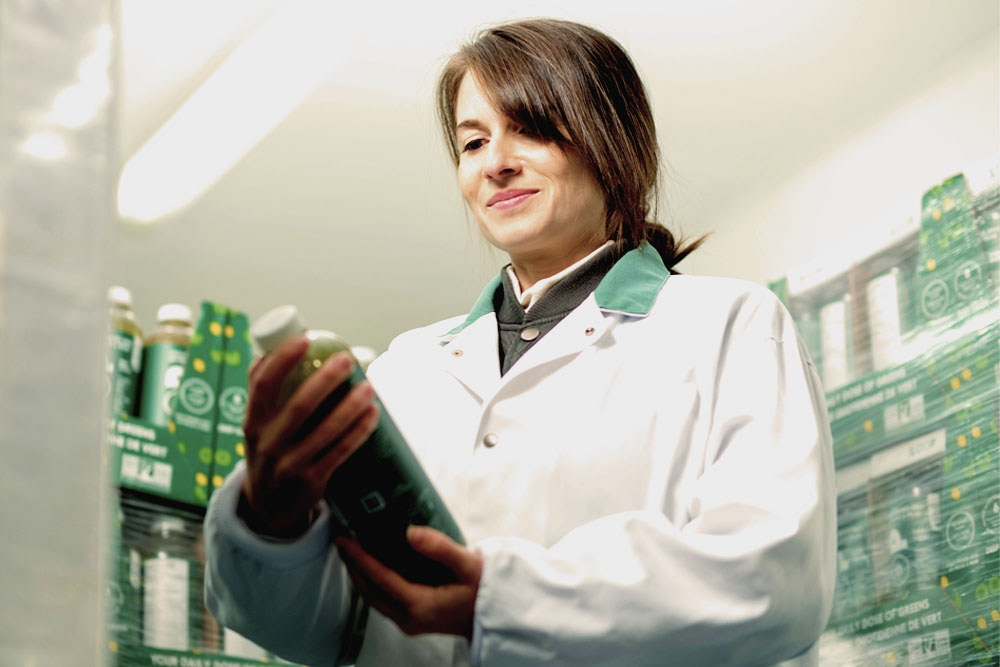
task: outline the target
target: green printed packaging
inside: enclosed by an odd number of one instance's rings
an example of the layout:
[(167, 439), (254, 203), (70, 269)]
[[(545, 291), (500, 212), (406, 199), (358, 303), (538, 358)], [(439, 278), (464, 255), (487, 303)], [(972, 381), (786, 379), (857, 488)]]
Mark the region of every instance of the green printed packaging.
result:
[(846, 488), (842, 477), (838, 474), (838, 511), (837, 574), (832, 616), (833, 621), (852, 616), (874, 606), (875, 596), (866, 487)]
[(829, 630), (852, 647), (852, 655), (864, 658), (863, 664), (975, 664), (997, 650), (1000, 640), (1000, 572), (998, 558), (998, 517), (1000, 506), (996, 481), (1000, 476), (996, 455), (1000, 441), (994, 430), (974, 436), (975, 421), (951, 416), (923, 435), (891, 445), (860, 462), (838, 469), (838, 573), (836, 594)]
[(917, 311), (922, 323), (927, 324), (945, 317), (963, 317), (989, 306), (989, 292), (984, 255), (977, 234), (968, 187), (964, 176), (959, 173), (927, 191), (922, 198), (918, 258), (918, 286)]
[(224, 333), (226, 347), (222, 359), (222, 369), (218, 405), (218, 416), (211, 479), (213, 488), (219, 487), (238, 461), (246, 457), (243, 429), (247, 400), (247, 379), (254, 352), (249, 337), (249, 324), (246, 314), (231, 310)]
[(1000, 326), (995, 321), (987, 326), (962, 333), (958, 328), (945, 338), (947, 342), (932, 347), (905, 363), (864, 377), (835, 391), (827, 393), (827, 406), (831, 421), (835, 456), (839, 466), (869, 455), (889, 442), (926, 430), (928, 425), (950, 414), (981, 411), (998, 392), (997, 377), (1000, 354)]
[(206, 505), (210, 492), (210, 477), (213, 458), (216, 416), (216, 397), (218, 393), (224, 349), (224, 332), (228, 310), (225, 306), (203, 301), (182, 374), (179, 379), (174, 408), (164, 425), (139, 418), (122, 417), (110, 420), (108, 434), (112, 449), (113, 478), (123, 487), (197, 506)]
[(214, 450), (215, 425), (217, 418), (217, 403), (225, 344), (224, 331), (227, 324), (228, 307), (203, 301), (198, 326), (192, 336), (188, 362), (178, 388), (176, 407), (169, 425), (176, 438), (178, 451), (184, 456), (196, 458), (199, 468), (194, 477), (194, 485), (191, 490), (199, 504), (206, 504), (211, 491), (209, 484)]
[(986, 259), (988, 280), (991, 292), (991, 299), (994, 304), (1000, 303), (1000, 186), (995, 186), (975, 196), (973, 203), (973, 210), (980, 247)]

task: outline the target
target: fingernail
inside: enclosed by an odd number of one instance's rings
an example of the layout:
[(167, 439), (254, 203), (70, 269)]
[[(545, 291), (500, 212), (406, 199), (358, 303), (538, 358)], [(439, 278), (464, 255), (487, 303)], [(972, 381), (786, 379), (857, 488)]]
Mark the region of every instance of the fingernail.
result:
[(418, 542), (423, 539), (426, 533), (422, 528), (416, 525), (410, 525), (407, 529), (406, 537), (408, 541), (413, 542)]

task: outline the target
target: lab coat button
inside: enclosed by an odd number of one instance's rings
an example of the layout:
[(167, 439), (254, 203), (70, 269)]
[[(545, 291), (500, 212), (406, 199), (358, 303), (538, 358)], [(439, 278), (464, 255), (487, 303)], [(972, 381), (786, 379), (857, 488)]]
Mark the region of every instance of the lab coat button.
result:
[(491, 448), (498, 444), (498, 436), (493, 433), (489, 433), (484, 436), (483, 441), (484, 446)]
[(540, 330), (534, 327), (530, 327), (521, 331), (520, 338), (525, 341), (531, 341), (536, 339), (540, 334)]
[(456, 349), (451, 352), (452, 356), (457, 357), (458, 357), (462, 356), (463, 352), (463, 351), (459, 349)]
[(595, 328), (593, 327), (587, 327), (584, 332), (586, 336), (590, 336), (594, 334), (595, 332)]

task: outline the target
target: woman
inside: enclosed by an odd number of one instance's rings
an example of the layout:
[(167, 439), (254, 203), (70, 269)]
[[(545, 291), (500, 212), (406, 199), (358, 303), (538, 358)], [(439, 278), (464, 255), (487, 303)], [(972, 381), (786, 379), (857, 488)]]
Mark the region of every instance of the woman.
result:
[[(273, 408), (274, 389), (305, 349), (301, 339), (279, 348), (251, 370), (246, 462), (213, 498), (206, 521), (209, 555), (207, 602), (219, 621), (291, 660), (329, 665), (355, 648), (351, 636), (363, 631), (358, 665), (633, 665), (816, 664), (815, 643), (828, 617), (834, 579), (835, 519), (830, 438), (818, 377), (785, 310), (766, 289), (740, 280), (676, 275), (669, 269), (698, 244), (678, 248), (670, 232), (646, 221), (659, 161), (651, 111), (639, 77), (620, 45), (596, 30), (569, 22), (532, 19), (488, 29), (449, 60), (438, 83), (438, 106), (462, 194), (484, 237), (512, 260), (486, 288), (469, 314), (405, 333), (369, 369), (370, 380), (422, 462), (468, 539), (466, 548), (427, 528), (410, 530), (412, 547), (452, 569), (458, 583), (437, 587), (411, 584), (341, 537), (331, 546), (329, 512), (319, 501), (330, 473), (366, 439), (377, 418), (370, 385), (358, 385), (315, 431), (298, 441), (291, 434), (348, 372), (347, 359), (333, 358), (280, 411)], [(312, 457), (331, 441), (338, 444), (316, 463)]]

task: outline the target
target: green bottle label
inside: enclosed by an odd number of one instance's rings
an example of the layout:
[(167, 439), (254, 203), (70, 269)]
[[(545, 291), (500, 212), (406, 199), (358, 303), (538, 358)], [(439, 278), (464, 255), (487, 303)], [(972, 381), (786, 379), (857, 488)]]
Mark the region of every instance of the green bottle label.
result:
[(106, 380), (106, 389), (110, 414), (115, 417), (124, 414), (130, 415), (135, 414), (135, 407), (141, 362), (142, 349), (139, 337), (116, 329), (109, 334), (107, 343)]
[(156, 343), (145, 348), (142, 388), (139, 417), (158, 425), (165, 425), (173, 412), (179, 386), (187, 358), (188, 347), (173, 343)]
[[(376, 396), (379, 413), (376, 429), (362, 447), (348, 458), (333, 474), (327, 489), (326, 498), (335, 516), (360, 542), (376, 558), (411, 581), (437, 585), (453, 581), (453, 574), (438, 563), (414, 552), (406, 541), (405, 533), (409, 525), (426, 525), (441, 531), (460, 544), (465, 543), (462, 533), (396, 425)], [(317, 410), (317, 414), (329, 413), (328, 407), (336, 406), (350, 388), (365, 379), (363, 371), (355, 364), (350, 380), (334, 391), (327, 400), (330, 404)]]

